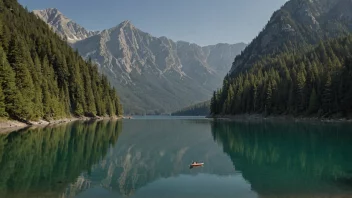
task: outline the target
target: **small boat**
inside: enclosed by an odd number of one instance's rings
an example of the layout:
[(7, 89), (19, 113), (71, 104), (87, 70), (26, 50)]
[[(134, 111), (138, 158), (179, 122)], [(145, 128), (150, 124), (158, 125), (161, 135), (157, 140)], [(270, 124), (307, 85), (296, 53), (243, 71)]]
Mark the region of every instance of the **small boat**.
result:
[(199, 167), (204, 165), (204, 163), (200, 163), (194, 162), (190, 164), (190, 167)]

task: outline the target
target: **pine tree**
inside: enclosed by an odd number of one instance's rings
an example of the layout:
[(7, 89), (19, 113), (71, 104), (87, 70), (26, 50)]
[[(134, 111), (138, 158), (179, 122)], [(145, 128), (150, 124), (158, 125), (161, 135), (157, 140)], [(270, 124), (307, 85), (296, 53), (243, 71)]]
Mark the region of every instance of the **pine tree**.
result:
[[(87, 106), (86, 112), (85, 114), (89, 116), (95, 116), (97, 113), (94, 96), (92, 90), (92, 86), (90, 74), (87, 67), (85, 67), (84, 70), (85, 77), (84, 81), (85, 99)], [(111, 98), (115, 92), (117, 91), (113, 90), (114, 93), (110, 93)]]
[(328, 73), (327, 78), (324, 88), (323, 96), (323, 106), (324, 112), (328, 114), (331, 113), (332, 104), (333, 100), (332, 89), (331, 84), (332, 86), (332, 82), (330, 74), (329, 75)]
[(211, 98), (210, 111), (212, 115), (216, 114), (217, 113), (216, 108), (217, 104), (216, 95), (216, 91), (213, 92), (213, 97)]
[(232, 109), (232, 101), (234, 97), (234, 92), (233, 87), (231, 84), (228, 89), (227, 97), (225, 103), (223, 112), (226, 114), (230, 114)]
[(51, 118), (54, 116), (54, 112), (52, 112), (51, 108), (53, 105), (50, 92), (48, 81), (53, 80), (51, 77), (49, 69), (49, 63), (47, 57), (45, 56), (43, 60), (42, 67), (42, 72), (45, 77), (46, 75), (46, 78), (42, 78), (41, 86), (43, 110), (43, 117), (47, 119)]
[(317, 113), (319, 107), (318, 104), (318, 98), (316, 92), (316, 91), (313, 87), (312, 92), (310, 96), (309, 104), (308, 113), (311, 114)]
[(8, 115), (6, 111), (5, 96), (3, 92), (1, 85), (0, 87), (0, 117), (6, 117)]
[(84, 113), (84, 89), (83, 89), (81, 77), (80, 72), (80, 68), (79, 64), (75, 64), (72, 68), (71, 74), (70, 77), (70, 85), (71, 91), (70, 89), (71, 95), (71, 104), (73, 104), (73, 109), (74, 113), (78, 116), (82, 116)]
[(267, 115), (271, 113), (272, 101), (272, 85), (270, 81), (268, 84), (268, 85), (266, 93), (265, 108), (265, 114)]
[(116, 112), (114, 113), (118, 116), (119, 116), (123, 115), (123, 111), (122, 106), (120, 102), (120, 100), (118, 96), (116, 96), (115, 101), (115, 106)]
[(252, 108), (253, 112), (256, 112), (257, 108), (257, 104), (258, 92), (258, 88), (256, 84), (254, 84), (252, 89), (253, 95), (252, 93), (253, 97), (253, 105), (252, 103), (253, 109)]
[(6, 26), (5, 25), (2, 29), (1, 36), (0, 35), (0, 40), (2, 44), (3, 50), (6, 52), (8, 52), (8, 50), (10, 42), (9, 42), (11, 37), (11, 33), (8, 27)]
[(305, 109), (306, 104), (305, 99), (305, 91), (306, 79), (304, 75), (303, 71), (302, 71), (298, 73), (297, 78), (297, 108), (299, 112), (300, 112)]
[(34, 66), (32, 74), (33, 83), (35, 88), (34, 97), (33, 104), (34, 102), (34, 115), (36, 118), (40, 118), (43, 117), (44, 113), (43, 114), (42, 91), (42, 79), (41, 75), (42, 69), (40, 60), (37, 54), (35, 54), (34, 62)]
[(22, 96), (18, 97), (18, 102), (16, 107), (19, 113), (17, 117), (27, 120), (35, 118), (33, 111), (33, 99), (34, 87), (31, 75), (25, 63), (24, 55), (23, 51), (26, 50), (22, 48), (25, 46), (21, 44), (16, 40), (19, 38), (13, 37), (10, 43), (8, 58), (10, 64), (15, 72), (16, 76), (16, 85), (20, 92)]
[(17, 102), (19, 97), (19, 93), (17, 89), (15, 80), (16, 80), (14, 71), (13, 70), (9, 64), (6, 57), (5, 53), (1, 47), (0, 48), (0, 77), (2, 84), (2, 90), (4, 94), (5, 99), (6, 111), (10, 116), (14, 117), (18, 116), (16, 114), (16, 107), (20, 105), (16, 103)]

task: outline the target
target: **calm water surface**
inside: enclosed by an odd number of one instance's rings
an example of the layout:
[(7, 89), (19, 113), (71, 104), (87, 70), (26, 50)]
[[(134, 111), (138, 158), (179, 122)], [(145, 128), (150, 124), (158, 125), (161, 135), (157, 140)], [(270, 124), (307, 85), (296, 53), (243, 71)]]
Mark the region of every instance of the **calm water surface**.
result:
[[(98, 198), (109, 197), (163, 197), (167, 198), (192, 197), (217, 197), (221, 198), (234, 197), (252, 198), (265, 197), (352, 197), (352, 124), (294, 123), (266, 123), (215, 122), (199, 117), (188, 118), (138, 117), (137, 119), (120, 121), (80, 122), (54, 127), (23, 130), (12, 133), (0, 135), (0, 197), (10, 198), (15, 197), (61, 197)], [(204, 162), (205, 167), (190, 169), (189, 164), (194, 160)]]

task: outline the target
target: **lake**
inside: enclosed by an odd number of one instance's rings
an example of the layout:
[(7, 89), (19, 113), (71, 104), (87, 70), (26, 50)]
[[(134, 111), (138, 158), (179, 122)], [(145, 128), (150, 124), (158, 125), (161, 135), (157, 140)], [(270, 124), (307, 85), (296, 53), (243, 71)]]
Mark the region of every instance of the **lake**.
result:
[[(204, 198), (217, 197), (221, 198), (234, 197), (248, 198), (269, 197), (352, 197), (352, 125), (340, 123), (247, 122), (214, 121), (198, 117), (187, 118), (177, 117), (136, 117), (136, 119), (117, 121), (76, 122), (54, 127), (25, 129), (7, 134), (0, 134), (0, 197), (12, 198), (29, 197), (61, 197), (98, 198), (109, 197), (156, 197), (161, 198), (200, 197)], [(193, 160), (206, 163), (203, 167), (190, 169), (189, 165)]]

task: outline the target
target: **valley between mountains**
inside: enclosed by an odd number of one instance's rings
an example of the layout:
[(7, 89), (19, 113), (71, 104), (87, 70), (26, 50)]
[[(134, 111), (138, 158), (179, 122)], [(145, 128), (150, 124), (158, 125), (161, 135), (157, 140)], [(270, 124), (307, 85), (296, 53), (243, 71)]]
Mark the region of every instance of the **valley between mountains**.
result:
[(114, 27), (100, 31), (89, 31), (84, 28), (65, 16), (58, 9), (34, 10), (33, 13), (49, 25), (53, 30), (79, 52), (82, 57), (93, 62), (98, 65), (100, 72), (108, 77), (110, 84), (116, 88), (120, 97), (126, 114), (168, 114), (187, 106), (210, 99), (213, 91), (220, 87), (226, 74), (230, 71), (231, 66), (234, 59), (247, 45), (243, 43), (233, 44), (227, 44), (223, 43), (203, 47), (195, 44), (182, 41), (174, 41), (165, 37), (155, 37), (137, 28), (129, 21), (125, 21)]

